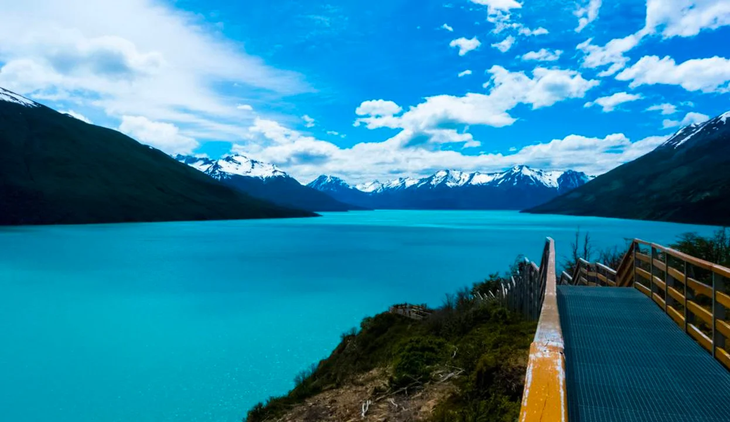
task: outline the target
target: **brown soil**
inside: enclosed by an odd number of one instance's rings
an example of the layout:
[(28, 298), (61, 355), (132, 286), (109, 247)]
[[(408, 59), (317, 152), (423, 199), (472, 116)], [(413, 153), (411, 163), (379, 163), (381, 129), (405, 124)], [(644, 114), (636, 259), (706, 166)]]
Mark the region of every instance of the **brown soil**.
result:
[[(405, 391), (392, 392), (387, 389), (388, 373), (382, 369), (377, 369), (357, 377), (345, 386), (327, 390), (294, 407), (276, 422), (347, 422), (361, 421), (382, 422), (407, 422), (428, 420), (437, 404), (454, 392), (456, 388), (451, 382), (456, 374), (452, 374), (441, 382), (430, 382), (424, 386), (414, 387)], [(362, 414), (363, 404), (369, 400), (370, 404), (364, 418)], [(449, 371), (441, 371), (443, 379), (449, 375)]]

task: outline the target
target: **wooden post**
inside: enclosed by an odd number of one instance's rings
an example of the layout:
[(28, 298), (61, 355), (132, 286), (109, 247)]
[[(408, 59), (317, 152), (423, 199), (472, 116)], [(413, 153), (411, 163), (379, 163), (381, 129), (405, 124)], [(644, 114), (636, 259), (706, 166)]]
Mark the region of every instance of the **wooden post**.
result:
[(725, 321), (727, 309), (717, 301), (717, 292), (724, 292), (725, 282), (724, 277), (718, 274), (713, 271), (712, 274), (713, 293), (712, 308), (713, 322), (712, 326), (713, 332), (713, 357), (717, 358), (717, 348), (724, 349), (726, 344), (727, 340), (717, 329), (717, 320)]
[(692, 295), (688, 283), (688, 264), (686, 260), (683, 260), (684, 266), (683, 276), (684, 278), (684, 314), (685, 320), (684, 327), (685, 333), (689, 334), (688, 327), (693, 315), (692, 313), (688, 311), (688, 301), (694, 299), (694, 295)]
[(636, 250), (639, 249), (639, 244), (634, 241), (635, 242), (631, 244), (634, 246), (634, 286), (630, 286), (633, 287), (636, 285), (638, 278), (637, 280), (638, 275), (636, 273)]
[(654, 259), (656, 259), (656, 250), (654, 246), (652, 244), (651, 248), (650, 259), (650, 275), (649, 279), (650, 293), (650, 299), (654, 300), (653, 296), (655, 292), (654, 278), (655, 272)]

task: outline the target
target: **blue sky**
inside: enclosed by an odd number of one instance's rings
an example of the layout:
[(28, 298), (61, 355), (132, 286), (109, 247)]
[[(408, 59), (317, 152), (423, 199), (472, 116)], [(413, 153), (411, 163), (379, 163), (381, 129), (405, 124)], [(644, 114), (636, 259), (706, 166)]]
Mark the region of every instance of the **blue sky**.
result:
[(24, 2), (0, 0), (4, 23), (0, 30), (0, 85), (56, 108), (122, 132), (170, 153), (197, 153), (214, 157), (233, 151), (274, 163), (305, 183), (322, 173), (337, 175), (353, 182), (428, 174), (442, 168), (495, 171), (520, 163), (546, 169), (576, 169), (597, 175), (652, 149), (680, 127), (730, 110), (730, 0), (555, 1), (481, 0), (428, 1), (424, 0), (354, 1), (261, 1), (201, 0), (167, 1), (131, 0), (123, 2), (99, 0), (92, 7), (82, 0), (31, 0)]

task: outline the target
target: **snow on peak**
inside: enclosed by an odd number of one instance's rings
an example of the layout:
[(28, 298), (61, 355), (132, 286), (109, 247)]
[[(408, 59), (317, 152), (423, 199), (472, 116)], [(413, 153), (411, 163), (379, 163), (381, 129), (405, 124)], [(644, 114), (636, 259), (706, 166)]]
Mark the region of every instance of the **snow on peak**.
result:
[(417, 183), (421, 185), (427, 184), (433, 187), (441, 185), (444, 185), (448, 187), (453, 187), (462, 186), (469, 182), (472, 175), (472, 173), (463, 172), (455, 170), (442, 170), (439, 171), (429, 178), (423, 179)]
[(21, 105), (27, 107), (39, 107), (39, 104), (20, 95), (14, 93), (3, 88), (0, 88), (0, 101), (10, 102)]
[(383, 189), (383, 184), (376, 180), (375, 181), (359, 184), (355, 186), (355, 188), (363, 192), (369, 193), (382, 191)]
[(420, 179), (412, 178), (404, 178), (400, 178), (394, 179), (388, 182), (383, 185), (383, 189), (400, 189), (407, 188), (416, 184), (420, 181)]
[(213, 160), (206, 157), (177, 155), (175, 159), (186, 164), (219, 180), (228, 179), (234, 176), (239, 176), (259, 178), (263, 179), (275, 177), (289, 177), (286, 173), (282, 171), (272, 164), (266, 163), (251, 159), (242, 155), (237, 154), (235, 155), (227, 155), (218, 160)]
[(315, 189), (322, 190), (338, 188), (346, 188), (350, 190), (351, 186), (345, 182), (345, 181), (338, 177), (327, 175), (321, 175), (307, 185), (308, 186)]
[(729, 118), (730, 120), (730, 111), (728, 111), (719, 116), (719, 120), (724, 124), (726, 123)]
[(711, 130), (715, 131), (720, 130), (721, 125), (725, 125), (730, 117), (730, 112), (726, 112), (716, 117), (708, 120), (702, 123), (694, 123), (684, 127), (678, 131), (659, 147), (671, 147), (675, 149), (685, 144), (699, 134), (706, 133)]
[(241, 176), (261, 178), (280, 177), (287, 177), (286, 173), (280, 170), (272, 164), (254, 160), (242, 155), (226, 155), (216, 162), (214, 172), (219, 173), (224, 177), (237, 176)]

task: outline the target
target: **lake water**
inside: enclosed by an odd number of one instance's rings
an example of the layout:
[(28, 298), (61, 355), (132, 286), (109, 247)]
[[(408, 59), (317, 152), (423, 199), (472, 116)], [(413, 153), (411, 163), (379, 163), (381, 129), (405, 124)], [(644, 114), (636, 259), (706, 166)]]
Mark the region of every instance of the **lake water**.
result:
[(378, 211), (327, 215), (315, 219), (5, 228), (0, 232), (0, 420), (18, 422), (240, 421), (252, 404), (291, 389), (294, 374), (327, 355), (339, 341), (340, 333), (358, 325), (362, 317), (386, 310), (389, 304), (406, 301), (439, 305), (445, 294), (484, 278), (489, 273), (506, 270), (520, 252), (539, 260), (546, 236), (554, 237), (559, 257), (566, 254), (577, 227), (590, 233), (597, 248), (624, 244), (624, 238), (635, 237), (666, 244), (685, 231), (711, 234), (713, 227), (607, 219), (519, 214), (515, 212)]

